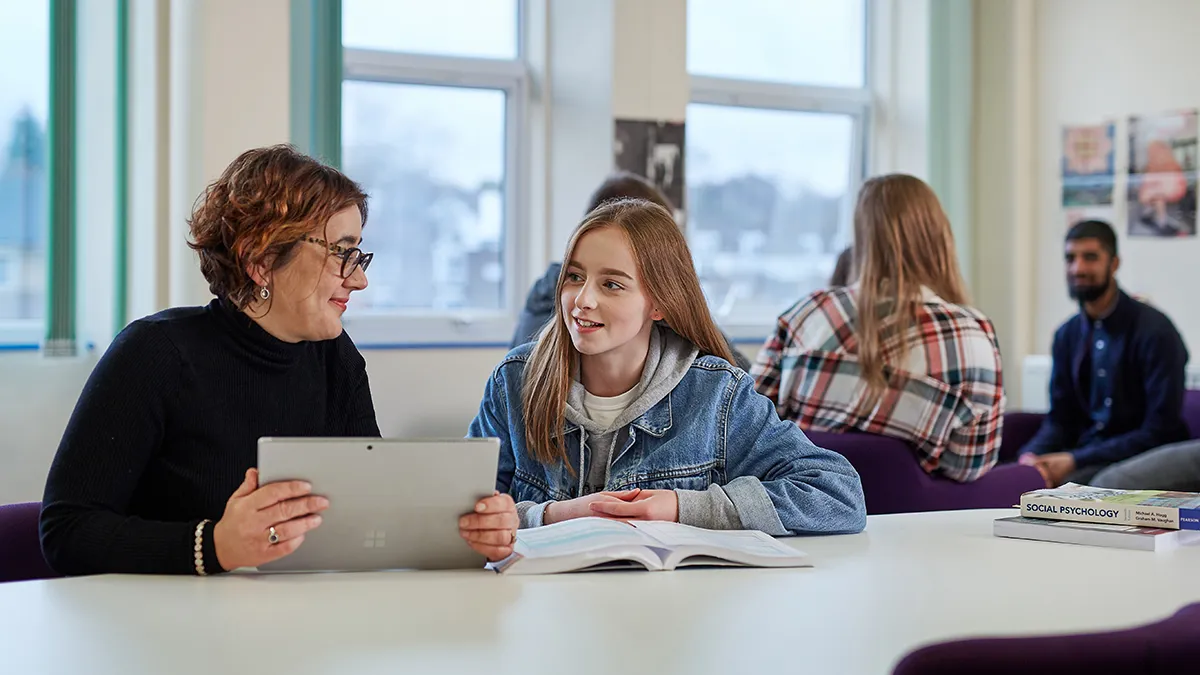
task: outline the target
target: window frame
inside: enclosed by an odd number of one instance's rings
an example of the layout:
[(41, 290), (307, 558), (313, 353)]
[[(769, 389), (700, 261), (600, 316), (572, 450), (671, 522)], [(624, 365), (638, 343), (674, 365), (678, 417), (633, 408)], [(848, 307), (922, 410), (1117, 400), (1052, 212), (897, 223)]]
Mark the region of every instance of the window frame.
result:
[[(530, 280), (527, 268), (532, 234), (520, 224), (527, 223), (530, 210), (527, 195), (529, 182), (527, 142), (530, 137), (530, 76), (523, 43), (527, 13), (524, 0), (517, 1), (518, 53), (515, 60), (435, 55), (345, 47), (337, 39), (342, 56), (338, 103), (340, 119), (340, 83), (350, 81), (502, 91), (505, 95), (504, 227), (501, 242), (504, 269), (503, 310), (381, 310), (365, 314), (348, 313), (344, 318), (345, 329), (353, 335), (359, 347), (371, 349), (471, 347), (508, 347)], [(336, 132), (340, 157), (341, 131), (339, 123)]]
[(47, 209), (44, 256), (47, 279), (44, 312), (41, 320), (13, 320), (0, 322), (0, 352), (42, 351), (48, 355), (75, 355), (75, 267), (74, 263), (75, 181), (72, 160), (75, 148), (76, 60), (78, 27), (76, 0), (49, 0), (48, 72), (49, 78), (46, 129), (47, 153)]
[[(689, 105), (694, 104), (790, 112), (846, 115), (852, 120), (851, 164), (847, 197), (844, 201), (840, 231), (848, 240), (852, 240), (853, 197), (865, 179), (868, 168), (869, 129), (874, 123), (874, 99), (870, 64), (872, 56), (872, 15), (874, 2), (864, 0), (863, 64), (865, 70), (862, 87), (843, 87), (796, 84), (688, 73), (690, 88)], [(773, 329), (775, 317), (764, 317), (764, 321), (749, 321), (735, 315), (728, 319), (713, 315), (715, 319), (737, 344), (759, 344)], [(692, 226), (688, 223), (687, 227), (689, 238)]]

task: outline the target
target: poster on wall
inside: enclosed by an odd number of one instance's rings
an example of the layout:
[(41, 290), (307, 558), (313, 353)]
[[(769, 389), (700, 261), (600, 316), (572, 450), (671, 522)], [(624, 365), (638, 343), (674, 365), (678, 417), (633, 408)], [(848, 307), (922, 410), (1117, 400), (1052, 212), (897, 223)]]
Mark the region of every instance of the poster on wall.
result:
[(1064, 207), (1078, 207), (1098, 205), (1111, 205), (1113, 201), (1115, 168), (1114, 155), (1115, 125), (1110, 122), (1105, 124), (1088, 126), (1071, 126), (1063, 128), (1062, 177), (1063, 184), (1062, 203)]
[(1195, 110), (1129, 117), (1129, 164), (1127, 218), (1129, 237), (1192, 237), (1196, 235), (1197, 114)]
[(614, 159), (616, 168), (637, 174), (651, 181), (666, 195), (674, 207), (676, 220), (682, 224), (683, 214), (685, 181), (684, 170), (684, 149), (685, 127), (683, 123), (649, 120), (632, 120), (618, 119), (615, 124)]

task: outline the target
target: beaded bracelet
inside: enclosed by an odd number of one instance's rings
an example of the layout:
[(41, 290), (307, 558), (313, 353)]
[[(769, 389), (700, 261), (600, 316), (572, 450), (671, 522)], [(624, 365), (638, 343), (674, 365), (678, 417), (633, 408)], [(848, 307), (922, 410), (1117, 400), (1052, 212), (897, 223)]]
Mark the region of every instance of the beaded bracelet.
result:
[(195, 571), (200, 576), (208, 576), (204, 566), (203, 555), (203, 533), (205, 526), (211, 521), (208, 519), (203, 519), (198, 525), (195, 531), (194, 556), (195, 562)]

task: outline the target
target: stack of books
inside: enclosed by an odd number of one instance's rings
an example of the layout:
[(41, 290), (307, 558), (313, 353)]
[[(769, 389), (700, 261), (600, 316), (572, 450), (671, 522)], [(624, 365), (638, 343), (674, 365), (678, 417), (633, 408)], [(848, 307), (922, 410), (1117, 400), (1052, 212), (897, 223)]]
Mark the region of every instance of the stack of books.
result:
[(1123, 490), (1098, 488), (1069, 483), (1059, 488), (1035, 490), (1022, 495), (1020, 506), (1022, 516), (996, 519), (993, 530), (995, 536), (1142, 550), (1160, 551), (1200, 542), (1200, 493), (1153, 490)]

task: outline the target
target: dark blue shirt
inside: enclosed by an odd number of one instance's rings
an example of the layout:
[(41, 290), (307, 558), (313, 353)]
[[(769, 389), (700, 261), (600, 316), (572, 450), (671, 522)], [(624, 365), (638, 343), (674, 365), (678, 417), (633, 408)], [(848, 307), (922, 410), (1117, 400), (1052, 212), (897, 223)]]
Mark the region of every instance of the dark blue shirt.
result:
[(1177, 330), (1168, 317), (1158, 310), (1121, 292), (1112, 313), (1099, 320), (1092, 320), (1082, 311), (1062, 325), (1055, 334), (1052, 350), (1053, 361), (1050, 388), (1051, 409), (1037, 435), (1021, 451), (1038, 454), (1070, 450), (1078, 466), (1107, 465), (1169, 443), (1185, 440), (1190, 436), (1181, 414), (1188, 352)]
[(1113, 402), (1113, 384), (1114, 378), (1111, 374), (1115, 365), (1110, 357), (1114, 354), (1112, 337), (1106, 329), (1104, 319), (1097, 319), (1091, 323), (1090, 335), (1087, 341), (1088, 351), (1086, 373), (1089, 379), (1088, 387), (1090, 391), (1089, 402), (1089, 414), (1092, 424), (1082, 433), (1079, 445), (1084, 447), (1094, 441), (1103, 439), (1103, 435), (1110, 422)]

